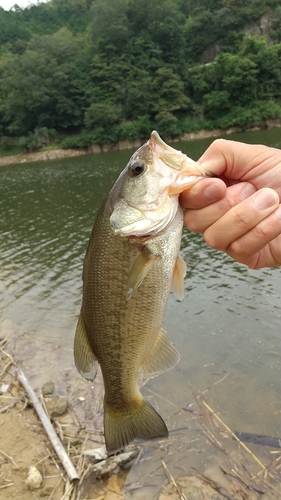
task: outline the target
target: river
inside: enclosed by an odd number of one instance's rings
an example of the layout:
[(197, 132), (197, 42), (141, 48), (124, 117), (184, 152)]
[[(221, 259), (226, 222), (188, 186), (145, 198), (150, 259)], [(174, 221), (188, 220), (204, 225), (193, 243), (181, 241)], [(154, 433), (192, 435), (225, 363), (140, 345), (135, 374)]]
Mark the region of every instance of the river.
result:
[[(181, 361), (173, 370), (148, 382), (143, 389), (144, 395), (156, 406), (168, 425), (171, 437), (158, 448), (156, 443), (144, 444), (142, 460), (129, 471), (126, 484), (131, 498), (150, 498), (165, 480), (164, 472), (159, 469), (159, 453), (163, 453), (175, 477), (189, 472), (192, 467), (205, 471), (213, 464), (215, 454), (207, 440), (202, 438), (202, 428), (194, 428), (192, 423), (198, 414), (194, 401), (194, 390), (197, 395), (205, 391), (206, 399), (231, 429), (280, 437), (281, 421), (281, 309), (280, 294), (281, 268), (253, 271), (232, 261), (228, 256), (207, 247), (201, 236), (184, 230), (182, 242), (182, 253), (188, 268), (185, 283), (185, 297), (182, 304), (171, 294), (169, 300), (164, 326), (181, 355)], [(73, 337), (81, 300), (82, 272), (83, 259), (94, 216), (105, 194), (132, 154), (132, 150), (124, 151), (4, 167), (0, 168), (0, 241), (1, 255), (0, 278), (0, 317), (2, 336), (10, 334), (14, 355), (36, 389), (51, 378), (62, 391), (67, 390), (74, 398), (89, 386), (77, 374), (73, 364)], [(262, 143), (281, 148), (281, 129), (277, 129), (227, 136), (232, 139), (252, 143)], [(172, 144), (196, 160), (213, 139), (205, 139)], [(150, 491), (149, 496), (140, 496), (138, 484), (143, 492)]]

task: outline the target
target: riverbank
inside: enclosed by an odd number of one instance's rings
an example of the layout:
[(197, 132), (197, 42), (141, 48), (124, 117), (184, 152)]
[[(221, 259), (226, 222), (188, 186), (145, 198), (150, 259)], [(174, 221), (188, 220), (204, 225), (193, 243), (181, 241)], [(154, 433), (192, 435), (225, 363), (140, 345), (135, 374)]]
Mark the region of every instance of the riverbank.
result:
[[(87, 148), (71, 149), (58, 149), (13, 155), (0, 157), (0, 166), (49, 160), (54, 160), (64, 158), (69, 158), (83, 155), (101, 153), (112, 151), (119, 151), (127, 149), (135, 149), (141, 146), (144, 141), (140, 139), (132, 141), (124, 140), (114, 144), (93, 145)], [(202, 139), (212, 137), (216, 138), (222, 136), (242, 132), (273, 128), (281, 128), (281, 120), (268, 120), (261, 126), (253, 127), (245, 129), (241, 127), (233, 127), (225, 130), (221, 129), (206, 130), (202, 130), (195, 132), (186, 133), (176, 138), (165, 138), (166, 142), (171, 143), (175, 142)]]
[[(263, 447), (255, 445), (254, 452), (244, 445), (202, 397), (229, 376), (230, 372), (201, 393), (194, 389), (196, 400), (188, 406), (193, 408), (184, 414), (188, 421), (188, 427), (173, 430), (173, 437), (158, 442), (158, 456), (150, 473), (143, 477), (140, 473), (138, 481), (131, 482), (129, 476), (131, 466), (141, 468), (143, 462), (148, 462), (147, 451), (152, 444), (139, 443), (130, 445), (125, 452), (113, 457), (107, 457), (103, 443), (102, 433), (95, 428), (94, 415), (87, 410), (81, 420), (76, 402), (85, 403), (91, 393), (87, 391), (77, 398), (58, 397), (67, 401), (64, 411), (54, 411), (50, 405), (55, 385), (50, 381), (34, 392), (20, 368), (22, 361), (15, 358), (7, 351), (7, 344), (14, 343), (11, 339), (0, 341), (0, 403), (1, 425), (0, 474), (1, 500), (38, 500), (42, 498), (50, 500), (118, 500), (153, 498), (160, 500), (177, 500), (181, 498), (216, 500), (243, 498), (250, 500), (280, 499), (280, 474), (278, 470), (280, 455), (278, 449), (269, 452)], [(195, 469), (189, 472), (187, 468), (176, 468), (177, 474), (174, 478), (171, 471), (179, 449), (174, 439), (182, 439), (181, 430), (190, 428), (195, 419), (191, 452), (197, 455), (207, 446), (213, 461), (211, 465), (202, 463), (202, 471)], [(100, 373), (94, 391), (101, 402), (103, 394)], [(0, 323), (1, 335), (9, 333), (11, 325), (7, 319)], [(60, 461), (56, 451), (58, 446), (65, 459)], [(54, 430), (50, 433), (45, 432), (48, 426)], [(94, 413), (99, 409), (99, 404), (93, 407)], [(157, 470), (158, 483), (155, 488), (155, 480)], [(178, 411), (184, 412), (179, 406)]]

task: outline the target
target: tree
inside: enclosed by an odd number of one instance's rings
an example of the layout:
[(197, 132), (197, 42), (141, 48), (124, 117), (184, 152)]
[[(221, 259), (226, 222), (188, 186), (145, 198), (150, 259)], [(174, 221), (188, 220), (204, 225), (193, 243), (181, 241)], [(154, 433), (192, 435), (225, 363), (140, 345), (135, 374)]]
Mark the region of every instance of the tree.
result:
[(0, 46), (7, 43), (14, 44), (18, 40), (30, 40), (31, 34), (27, 27), (23, 23), (20, 15), (16, 12), (10, 11), (6, 11), (0, 6)]
[(87, 128), (92, 128), (100, 126), (104, 128), (119, 122), (121, 117), (121, 112), (119, 107), (112, 103), (108, 101), (109, 102), (103, 101), (105, 102), (92, 103), (85, 113), (85, 117), (84, 121)]
[(16, 55), (8, 60), (0, 69), (0, 111), (4, 128), (13, 135), (23, 135), (37, 127), (55, 128), (59, 129), (77, 125), (82, 121), (81, 111), (75, 101), (75, 90), (72, 84), (72, 75), (76, 66), (69, 56), (75, 57), (75, 44), (65, 29), (53, 36), (46, 35), (42, 37), (33, 39), (30, 44), (30, 48), (22, 55)]
[(130, 36), (129, 24), (127, 16), (127, 8), (126, 1), (122, 0), (95, 0), (90, 10), (91, 20), (89, 28), (92, 36), (92, 39), (97, 46), (98, 50), (111, 58), (113, 54), (119, 53), (125, 49), (125, 45)]
[(153, 83), (154, 97), (153, 111), (157, 114), (163, 111), (168, 112), (183, 111), (187, 109), (189, 105), (189, 100), (184, 91), (184, 85), (179, 76), (169, 67), (165, 67), (157, 69)]

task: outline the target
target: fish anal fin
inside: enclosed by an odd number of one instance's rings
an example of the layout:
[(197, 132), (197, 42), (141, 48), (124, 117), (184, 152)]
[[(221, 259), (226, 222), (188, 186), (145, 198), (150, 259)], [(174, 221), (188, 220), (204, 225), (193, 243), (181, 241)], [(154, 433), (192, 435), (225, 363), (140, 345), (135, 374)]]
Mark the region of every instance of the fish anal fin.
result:
[(177, 350), (169, 339), (165, 334), (164, 330), (162, 328), (157, 336), (155, 341), (150, 352), (147, 356), (143, 361), (141, 365), (141, 369), (144, 376), (150, 378), (154, 377), (173, 368), (180, 360), (180, 356)]
[(127, 302), (133, 294), (141, 284), (149, 271), (152, 267), (156, 260), (160, 260), (161, 256), (152, 254), (146, 247), (144, 247), (134, 263), (130, 272), (128, 280), (128, 286), (126, 298)]
[(76, 367), (79, 372), (84, 378), (88, 380), (93, 381), (96, 375), (98, 368), (98, 362), (91, 348), (85, 326), (82, 312), (81, 311), (78, 321), (74, 341), (74, 358)]
[(131, 442), (135, 439), (151, 440), (168, 437), (168, 431), (166, 425), (161, 417), (151, 405), (141, 397), (138, 402), (133, 401), (131, 405), (121, 410), (115, 411), (109, 407), (105, 401), (104, 405), (104, 427), (105, 441), (108, 454), (112, 454), (123, 449)]
[(171, 290), (175, 293), (179, 300), (182, 301), (184, 297), (184, 279), (186, 272), (186, 264), (181, 255), (178, 255), (175, 265), (173, 273)]

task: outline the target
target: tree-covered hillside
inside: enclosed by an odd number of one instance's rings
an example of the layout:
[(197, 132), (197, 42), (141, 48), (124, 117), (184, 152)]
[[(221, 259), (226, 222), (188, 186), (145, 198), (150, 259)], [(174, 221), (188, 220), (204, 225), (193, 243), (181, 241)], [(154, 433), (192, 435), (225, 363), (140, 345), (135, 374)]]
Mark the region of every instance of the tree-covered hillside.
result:
[(93, 143), (115, 142), (122, 139), (146, 138), (154, 126), (163, 135), (177, 135), (202, 128), (226, 127), (238, 125), (246, 127), (272, 119), (281, 117), (281, 6), (278, 0), (157, 0), (53, 0), (23, 9), (16, 6), (8, 12), (0, 8), (0, 131), (2, 144), (19, 144), (29, 149), (63, 141), (65, 147), (86, 146)]

